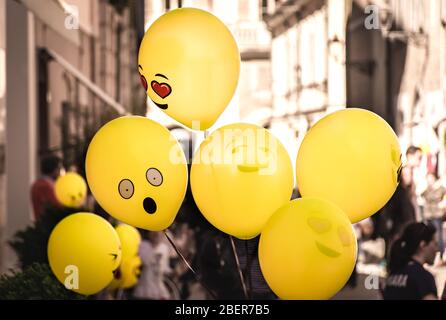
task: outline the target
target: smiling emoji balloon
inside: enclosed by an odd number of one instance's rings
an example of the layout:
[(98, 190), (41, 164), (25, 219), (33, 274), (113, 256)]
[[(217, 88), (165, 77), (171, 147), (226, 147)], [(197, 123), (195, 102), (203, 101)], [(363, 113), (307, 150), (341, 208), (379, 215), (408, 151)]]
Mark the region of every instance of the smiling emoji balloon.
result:
[(240, 54), (234, 38), (228, 28), (216, 17), (210, 13), (199, 9), (191, 8), (183, 8), (173, 10), (163, 15), (152, 24), (145, 34), (139, 48), (138, 66), (142, 84), (152, 102), (170, 116), (179, 122), (190, 128), (204, 130), (212, 126), (231, 100), (236, 88), (239, 77), (240, 63)]
[(290, 200), (293, 187), (293, 173), (291, 161), (285, 148), (267, 129), (250, 124), (237, 123), (222, 127), (211, 134), (200, 146), (194, 157), (191, 170), (191, 187), (194, 199), (198, 207), (207, 220), (218, 229), (240, 239), (249, 239), (258, 235), (269, 218), (275, 211)]
[(113, 279), (113, 272), (119, 267), (121, 260), (121, 245), (118, 235), (113, 227), (106, 220), (95, 214), (82, 212), (71, 215), (65, 218), (55, 227), (50, 236), (48, 244), (48, 258), (51, 269), (57, 278), (66, 288), (81, 294), (90, 295), (97, 293), (106, 287)]
[(100, 205), (113, 217), (132, 226), (153, 231), (163, 230), (170, 226), (174, 220), (184, 198), (186, 190), (188, 176), (185, 156), (181, 147), (177, 141), (166, 128), (155, 122), (144, 117), (134, 116), (126, 116), (111, 121), (105, 125), (95, 134), (88, 148), (86, 159), (86, 174), (88, 183), (93, 195)]
[(328, 299), (335, 295), (345, 284), (351, 275), (356, 261), (357, 249), (357, 242), (352, 226), (348, 217), (343, 211), (333, 204), (324, 200), (313, 198), (301, 198), (290, 202), (279, 209), (269, 220), (262, 232), (259, 245), (259, 258), (261, 270), (270, 288), (282, 299)]
[(59, 201), (59, 202), (68, 207), (72, 207), (74, 208), (78, 207), (84, 203), (87, 192), (87, 185), (84, 179), (78, 174), (74, 172), (69, 172), (64, 175), (58, 177), (55, 183), (55, 191), (56, 197)]

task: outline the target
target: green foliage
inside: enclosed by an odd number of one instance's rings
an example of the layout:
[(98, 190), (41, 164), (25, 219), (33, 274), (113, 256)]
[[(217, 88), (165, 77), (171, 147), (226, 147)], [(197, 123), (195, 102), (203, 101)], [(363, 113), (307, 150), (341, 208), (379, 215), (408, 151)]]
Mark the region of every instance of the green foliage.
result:
[(27, 268), (22, 272), (15, 272), (10, 275), (0, 275), (0, 300), (25, 299), (30, 300), (51, 299), (60, 300), (58, 299), (71, 300), (76, 300), (85, 299), (87, 298), (67, 289), (55, 278), (47, 264), (39, 263), (34, 263)]
[(64, 218), (71, 214), (87, 210), (76, 208), (48, 208), (35, 225), (29, 226), (25, 229), (17, 232), (9, 243), (11, 247), (15, 250), (19, 260), (20, 267), (24, 269), (36, 262), (41, 263), (48, 264), (47, 251), (47, 246), (50, 234), (56, 225)]

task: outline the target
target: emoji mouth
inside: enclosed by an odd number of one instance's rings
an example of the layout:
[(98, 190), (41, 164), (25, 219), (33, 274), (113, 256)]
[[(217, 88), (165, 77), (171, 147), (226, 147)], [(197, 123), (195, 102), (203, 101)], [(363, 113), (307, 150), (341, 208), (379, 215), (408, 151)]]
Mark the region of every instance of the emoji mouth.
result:
[(238, 166), (237, 164), (237, 169), (241, 172), (248, 173), (253, 172), (257, 172), (261, 169), (264, 169), (268, 167), (267, 165), (261, 164), (239, 164)]
[(157, 208), (156, 202), (151, 198), (150, 197), (146, 197), (143, 202), (143, 207), (146, 212), (150, 214), (154, 214), (156, 212)]
[(325, 255), (329, 257), (333, 257), (334, 258), (340, 256), (340, 253), (322, 244), (317, 241), (316, 240), (316, 245), (319, 251)]
[(161, 104), (157, 103), (151, 99), (152, 102), (158, 107), (164, 110), (166, 110), (168, 108), (168, 104)]
[(120, 271), (120, 270), (119, 266), (117, 269), (112, 272), (115, 279), (119, 280), (120, 279), (122, 275)]
[(259, 166), (255, 165), (238, 165), (237, 168), (239, 171), (247, 173), (251, 172), (255, 172), (259, 171)]

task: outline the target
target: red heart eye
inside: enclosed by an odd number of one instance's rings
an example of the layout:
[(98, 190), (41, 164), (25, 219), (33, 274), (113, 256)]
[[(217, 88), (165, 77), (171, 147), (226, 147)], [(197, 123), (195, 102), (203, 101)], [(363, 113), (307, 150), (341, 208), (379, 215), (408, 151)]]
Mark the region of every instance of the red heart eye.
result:
[(169, 84), (165, 83), (158, 83), (158, 82), (154, 80), (151, 82), (151, 86), (155, 93), (163, 99), (170, 95), (170, 94), (172, 90)]
[(148, 86), (147, 82), (144, 76), (142, 75), (140, 75), (141, 84), (147, 92)]

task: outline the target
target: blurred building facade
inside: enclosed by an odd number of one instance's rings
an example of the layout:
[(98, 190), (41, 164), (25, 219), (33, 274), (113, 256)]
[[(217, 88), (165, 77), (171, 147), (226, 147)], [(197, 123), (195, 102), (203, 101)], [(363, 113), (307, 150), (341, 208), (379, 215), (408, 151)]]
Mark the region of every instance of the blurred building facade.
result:
[[(425, 155), (424, 171), (436, 171), (441, 175), (445, 175), (445, 133), (446, 97), (445, 92), (446, 60), (446, 1), (442, 0), (425, 1), (421, 0), (398, 0), (376, 1), (354, 1), (349, 21), (347, 59), (349, 63), (348, 72), (348, 100), (351, 106), (371, 106), (391, 124), (399, 136), (403, 151), (410, 145), (421, 146)], [(367, 30), (364, 26), (365, 19), (372, 12), (364, 13), (369, 5), (374, 5), (379, 15), (380, 27), (373, 30)]]
[(1, 192), (4, 199), (0, 204), (0, 234), (1, 238), (0, 255), (0, 268), (4, 270), (14, 265), (13, 256), (6, 243), (18, 229), (22, 229), (31, 222), (31, 211), (29, 189), (35, 178), (39, 176), (39, 164), (41, 157), (54, 152), (62, 157), (67, 168), (74, 166), (82, 173), (85, 147), (94, 132), (107, 120), (126, 113), (145, 114), (145, 93), (140, 87), (136, 61), (139, 40), (143, 31), (143, 1), (100, 0), (96, 1), (68, 0), (35, 1), (31, 0), (0, 0), (0, 76), (5, 75), (5, 79), (0, 79), (0, 148), (5, 164), (0, 166)]
[(296, 141), (300, 142), (311, 125), (328, 112), (346, 107), (346, 84), (345, 47), (346, 23), (349, 6), (349, 1), (342, 0), (284, 1), (266, 1), (267, 6), (264, 15), (264, 19), (272, 35), (272, 93), (273, 97), (272, 112), (268, 126), (281, 139), (288, 151), (294, 165), (297, 154), (298, 148)]
[(398, 134), (403, 152), (411, 144), (421, 146), (425, 154), (423, 166), (425, 171), (437, 170), (441, 176), (446, 171), (445, 152), (446, 53), (446, 0), (425, 0), (278, 0), (266, 1), (267, 7), (264, 19), (272, 35), (272, 75), (273, 115), (270, 126), (273, 131), (280, 131), (293, 159), (299, 147), (294, 141), (300, 142), (311, 125), (328, 112), (345, 107), (361, 107), (376, 112), (389, 122)]

